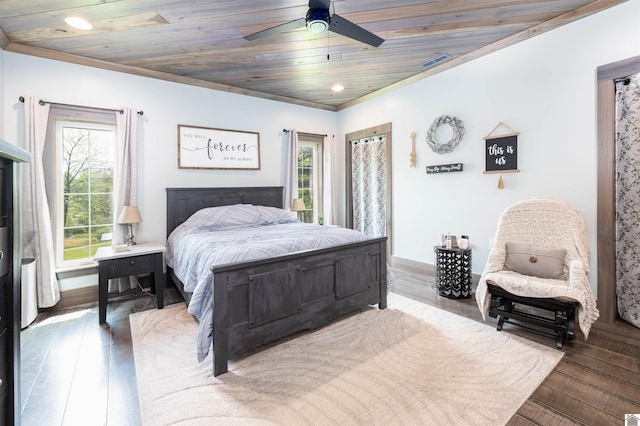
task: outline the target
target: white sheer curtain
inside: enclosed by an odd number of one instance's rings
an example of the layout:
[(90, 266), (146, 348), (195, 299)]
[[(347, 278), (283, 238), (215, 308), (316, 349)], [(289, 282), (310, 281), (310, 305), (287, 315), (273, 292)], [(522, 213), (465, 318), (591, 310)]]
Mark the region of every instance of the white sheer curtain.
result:
[(324, 224), (329, 225), (335, 224), (337, 217), (336, 209), (337, 205), (336, 198), (336, 178), (333, 154), (335, 142), (335, 135), (324, 136), (323, 147), (323, 216)]
[(36, 258), (36, 283), (38, 306), (43, 308), (52, 307), (60, 300), (60, 293), (55, 270), (55, 264), (52, 225), (48, 201), (46, 193), (43, 163), (43, 156), (49, 112), (49, 103), (39, 104), (40, 100), (34, 97), (25, 97), (24, 104), (24, 149), (32, 154), (32, 162), (22, 165), (21, 222), (22, 254), (23, 258)]
[(353, 204), (353, 227), (371, 238), (386, 236), (386, 136), (380, 136), (373, 138), (366, 138), (351, 142), (352, 158), (352, 182)]
[(286, 133), (287, 137), (287, 157), (285, 167), (284, 201), (284, 210), (290, 210), (292, 205), (293, 199), (298, 197), (298, 134), (295, 129), (291, 129)]
[(639, 181), (640, 173), (640, 73), (625, 81), (616, 83), (616, 243), (616, 288), (618, 312), (622, 319), (640, 328), (640, 284), (637, 279), (640, 274), (640, 265), (637, 260), (640, 253), (640, 185)]
[[(137, 150), (138, 115), (136, 110), (125, 107), (122, 113), (116, 112), (116, 156), (114, 166), (114, 179), (113, 186), (114, 190), (113, 221), (114, 227), (112, 245), (124, 244), (126, 232), (125, 225), (117, 225), (117, 219), (124, 206), (137, 206), (138, 173), (137, 166), (138, 157)], [(121, 279), (109, 280), (109, 291), (123, 291), (136, 287), (136, 281), (132, 279)], [(141, 213), (144, 221), (144, 212)]]

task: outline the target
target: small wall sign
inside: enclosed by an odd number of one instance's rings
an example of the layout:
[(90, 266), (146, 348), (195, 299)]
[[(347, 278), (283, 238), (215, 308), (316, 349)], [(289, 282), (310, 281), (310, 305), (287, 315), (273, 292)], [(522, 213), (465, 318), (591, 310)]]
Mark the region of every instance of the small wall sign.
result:
[[(517, 161), (517, 141), (519, 133), (515, 131), (501, 121), (488, 135), (484, 137), (485, 143), (485, 173), (499, 173), (498, 184), (498, 188), (503, 190), (504, 186), (502, 173), (510, 173), (519, 172)], [(509, 130), (512, 133), (495, 136), (492, 134), (501, 126)]]
[(511, 135), (487, 138), (485, 141), (486, 172), (509, 171), (514, 171), (518, 169), (517, 158), (517, 135)]
[(463, 171), (463, 163), (455, 163), (453, 164), (426, 166), (426, 174), (442, 173), (455, 172), (459, 172)]

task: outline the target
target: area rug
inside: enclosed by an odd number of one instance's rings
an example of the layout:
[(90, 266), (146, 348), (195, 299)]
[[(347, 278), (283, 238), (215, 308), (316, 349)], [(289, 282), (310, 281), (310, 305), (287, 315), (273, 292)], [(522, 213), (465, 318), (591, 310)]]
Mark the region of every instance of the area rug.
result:
[(196, 360), (197, 325), (183, 304), (134, 314), (130, 318), (142, 420), (144, 425), (407, 425), (500, 425), (506, 423), (561, 359), (561, 352), (445, 311), (392, 293), (386, 310), (369, 309), (318, 330), (306, 333), (230, 363), (228, 373), (213, 378), (211, 356), (201, 363)]

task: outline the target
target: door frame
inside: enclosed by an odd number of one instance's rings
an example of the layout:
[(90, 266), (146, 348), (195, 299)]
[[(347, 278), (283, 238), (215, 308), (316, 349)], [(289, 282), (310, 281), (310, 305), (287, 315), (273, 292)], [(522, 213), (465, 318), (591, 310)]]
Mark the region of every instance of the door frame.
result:
[(597, 72), (597, 269), (597, 304), (600, 314), (600, 320), (607, 324), (613, 324), (617, 318), (616, 281), (616, 222), (615, 199), (616, 176), (615, 105), (615, 81), (640, 72), (640, 56), (631, 58), (598, 67)]
[(392, 194), (391, 190), (392, 186), (392, 152), (391, 148), (392, 144), (392, 124), (390, 122), (349, 133), (345, 135), (345, 199), (345, 204), (346, 228), (353, 228), (352, 175), (352, 157), (350, 141), (370, 137), (385, 135), (386, 141), (386, 173), (387, 177), (386, 184), (386, 208), (387, 260), (391, 258), (393, 245), (392, 242)]

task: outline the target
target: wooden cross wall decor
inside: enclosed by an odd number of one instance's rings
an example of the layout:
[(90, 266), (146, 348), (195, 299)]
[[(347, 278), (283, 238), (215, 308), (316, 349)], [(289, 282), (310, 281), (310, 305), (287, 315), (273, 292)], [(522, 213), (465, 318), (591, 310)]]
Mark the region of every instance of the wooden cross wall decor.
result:
[(411, 140), (411, 144), (410, 163), (410, 167), (412, 168), (416, 167), (416, 162), (415, 143), (415, 139), (416, 135), (413, 131), (410, 136)]

